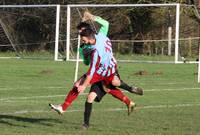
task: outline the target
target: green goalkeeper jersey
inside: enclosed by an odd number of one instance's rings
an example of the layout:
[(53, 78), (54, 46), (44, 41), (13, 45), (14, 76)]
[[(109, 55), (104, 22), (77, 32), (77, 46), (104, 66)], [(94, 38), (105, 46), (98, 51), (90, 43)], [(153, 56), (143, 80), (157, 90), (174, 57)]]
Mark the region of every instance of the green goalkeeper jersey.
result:
[[(98, 16), (95, 16), (95, 22), (99, 23), (101, 26), (99, 32), (100, 33), (101, 33), (107, 36), (109, 28), (109, 22)], [(81, 58), (82, 58), (85, 65), (89, 65), (90, 63), (90, 55), (87, 57), (84, 55), (83, 50), (89, 50), (91, 46), (91, 45), (84, 44), (79, 50)]]

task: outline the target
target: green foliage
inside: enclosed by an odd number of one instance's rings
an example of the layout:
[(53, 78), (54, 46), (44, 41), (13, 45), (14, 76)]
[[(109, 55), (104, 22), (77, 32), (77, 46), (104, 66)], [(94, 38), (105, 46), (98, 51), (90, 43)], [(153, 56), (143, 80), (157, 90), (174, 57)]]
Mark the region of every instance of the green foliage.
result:
[(40, 30), (40, 24), (41, 26), (40, 22), (41, 22), (39, 19), (31, 17), (22, 17), (18, 19), (15, 24), (14, 28), (16, 31), (16, 33), (21, 33), (19, 34), (24, 36), (24, 37), (20, 39), (22, 40), (26, 40), (24, 41), (20, 41), (18, 42), (25, 43), (34, 41), (38, 41), (42, 40), (40, 38), (42, 34), (42, 32)]

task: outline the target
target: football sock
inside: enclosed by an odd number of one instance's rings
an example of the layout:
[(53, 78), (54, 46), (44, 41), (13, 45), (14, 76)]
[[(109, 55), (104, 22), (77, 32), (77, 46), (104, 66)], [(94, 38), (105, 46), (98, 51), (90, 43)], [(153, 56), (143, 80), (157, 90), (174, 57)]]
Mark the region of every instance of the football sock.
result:
[(86, 101), (85, 104), (84, 118), (84, 124), (88, 125), (89, 127), (89, 121), (92, 109), (92, 103), (90, 103)]
[(124, 90), (131, 91), (132, 89), (133, 88), (121, 80), (121, 85), (118, 87), (124, 89)]
[(70, 106), (72, 102), (76, 99), (79, 94), (78, 89), (77, 91), (77, 87), (73, 87), (68, 94), (63, 104), (62, 105), (62, 109), (65, 111), (66, 110), (68, 106)]
[(126, 104), (127, 105), (129, 105), (131, 101), (131, 100), (118, 89), (109, 89), (108, 92), (110, 94), (116, 98), (120, 100)]

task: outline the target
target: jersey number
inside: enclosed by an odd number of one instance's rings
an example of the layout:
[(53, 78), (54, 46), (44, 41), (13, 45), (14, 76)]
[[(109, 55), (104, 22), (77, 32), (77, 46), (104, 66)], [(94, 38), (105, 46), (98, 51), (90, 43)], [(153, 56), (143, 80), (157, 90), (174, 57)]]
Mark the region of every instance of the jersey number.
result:
[(111, 52), (111, 49), (112, 45), (110, 40), (108, 40), (106, 41), (105, 50), (107, 52)]

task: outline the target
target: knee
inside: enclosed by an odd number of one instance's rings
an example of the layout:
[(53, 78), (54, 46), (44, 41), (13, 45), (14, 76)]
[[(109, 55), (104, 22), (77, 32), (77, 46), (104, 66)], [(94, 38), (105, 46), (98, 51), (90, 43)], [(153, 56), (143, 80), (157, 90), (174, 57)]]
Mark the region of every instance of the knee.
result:
[(89, 103), (93, 103), (93, 102), (95, 99), (97, 95), (95, 94), (97, 93), (92, 92), (88, 94), (87, 99), (88, 104)]
[(121, 81), (119, 79), (115, 79), (112, 81), (112, 85), (115, 86), (120, 86), (121, 85)]

